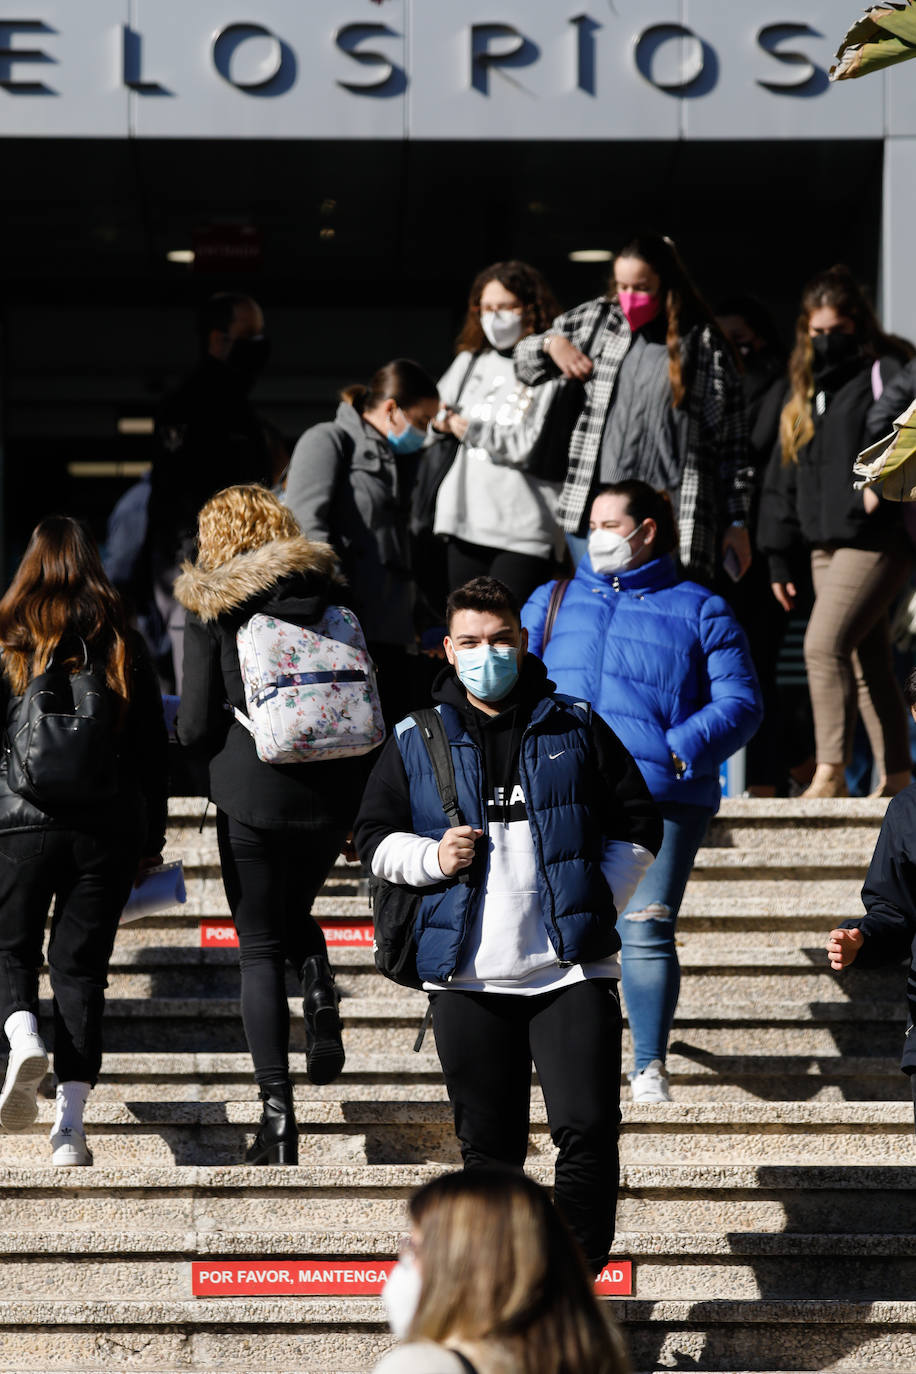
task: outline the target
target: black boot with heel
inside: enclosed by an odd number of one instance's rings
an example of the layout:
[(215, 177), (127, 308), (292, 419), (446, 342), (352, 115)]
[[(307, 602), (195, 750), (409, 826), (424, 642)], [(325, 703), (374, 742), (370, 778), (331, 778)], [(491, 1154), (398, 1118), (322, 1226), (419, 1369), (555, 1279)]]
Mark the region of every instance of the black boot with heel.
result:
[(298, 1132), (294, 1109), (292, 1084), (288, 1081), (260, 1085), (260, 1097), (263, 1105), (261, 1121), (254, 1143), (247, 1151), (246, 1160), (247, 1164), (298, 1165)]
[(303, 1005), (306, 1033), (306, 1062), (309, 1080), (316, 1085), (330, 1084), (339, 1076), (344, 1067), (345, 1055), (342, 1039), (342, 1027), (338, 1009), (338, 996), (332, 972), (326, 956), (309, 956), (301, 970), (304, 996)]

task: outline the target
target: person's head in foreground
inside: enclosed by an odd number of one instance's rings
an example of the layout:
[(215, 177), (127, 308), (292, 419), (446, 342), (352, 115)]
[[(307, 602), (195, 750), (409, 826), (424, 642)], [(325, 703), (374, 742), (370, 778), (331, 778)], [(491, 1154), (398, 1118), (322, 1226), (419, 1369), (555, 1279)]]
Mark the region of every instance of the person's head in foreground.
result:
[(446, 609), (448, 632), (444, 640), (445, 655), (468, 693), (471, 703), (490, 713), (495, 713), (497, 707), (515, 688), (527, 648), (527, 631), (521, 627), (519, 606), (510, 591), (499, 579), (478, 576), (450, 593)]
[(593, 502), (589, 523), (588, 551), (592, 569), (598, 575), (611, 575), (632, 570), (675, 551), (677, 547), (677, 530), (670, 499), (666, 493), (655, 489), (645, 482), (632, 479), (601, 487)]
[(409, 1342), (427, 1341), (459, 1350), (487, 1371), (491, 1368), (526, 1374), (625, 1374), (628, 1366), (619, 1334), (598, 1303), (582, 1257), (566, 1225), (552, 1205), (545, 1190), (518, 1172), (484, 1169), (448, 1174), (424, 1186), (409, 1203), (411, 1239), (383, 1295), (394, 1335)]

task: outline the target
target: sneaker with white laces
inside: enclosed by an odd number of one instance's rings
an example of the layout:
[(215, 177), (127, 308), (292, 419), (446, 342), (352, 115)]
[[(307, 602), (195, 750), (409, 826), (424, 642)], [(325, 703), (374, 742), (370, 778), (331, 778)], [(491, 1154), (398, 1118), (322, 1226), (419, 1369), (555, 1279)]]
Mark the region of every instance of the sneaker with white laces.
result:
[(653, 1103), (670, 1102), (669, 1077), (662, 1061), (655, 1058), (645, 1069), (630, 1076), (632, 1099), (634, 1103)]
[(76, 1167), (91, 1166), (93, 1162), (93, 1155), (87, 1144), (85, 1134), (73, 1127), (62, 1127), (52, 1132), (50, 1139), (52, 1150), (52, 1165), (58, 1167)]
[(39, 1086), (49, 1067), (49, 1061), (47, 1051), (41, 1038), (36, 1034), (26, 1032), (15, 1036), (15, 1041), (10, 1050), (6, 1075), (0, 1097), (0, 1124), (6, 1131), (15, 1132), (24, 1130), (34, 1122), (38, 1114), (37, 1094)]

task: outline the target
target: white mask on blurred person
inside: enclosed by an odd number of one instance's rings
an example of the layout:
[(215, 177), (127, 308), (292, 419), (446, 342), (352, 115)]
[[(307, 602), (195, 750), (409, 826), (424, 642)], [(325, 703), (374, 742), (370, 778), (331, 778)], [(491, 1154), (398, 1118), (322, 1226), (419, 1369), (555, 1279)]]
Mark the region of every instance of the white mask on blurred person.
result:
[(599, 575), (625, 570), (630, 564), (634, 555), (630, 547), (630, 541), (642, 526), (640, 523), (628, 536), (622, 536), (614, 531), (600, 528), (591, 531), (588, 538), (588, 552), (593, 571)]
[(403, 1256), (395, 1266), (382, 1291), (382, 1298), (391, 1332), (397, 1340), (402, 1341), (408, 1333), (418, 1305), (422, 1280), (419, 1268), (411, 1256)]
[(523, 325), (521, 315), (512, 310), (483, 311), (480, 316), (481, 326), (488, 341), (496, 350), (503, 351), (513, 347), (518, 341), (521, 335)]

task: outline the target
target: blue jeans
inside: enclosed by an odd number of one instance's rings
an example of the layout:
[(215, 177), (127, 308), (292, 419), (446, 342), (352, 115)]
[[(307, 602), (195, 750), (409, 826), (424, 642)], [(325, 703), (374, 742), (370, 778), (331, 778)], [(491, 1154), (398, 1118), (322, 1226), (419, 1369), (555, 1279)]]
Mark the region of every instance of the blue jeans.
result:
[(675, 946), (676, 919), (696, 854), (704, 837), (713, 810), (700, 806), (666, 802), (658, 804), (664, 821), (663, 844), (654, 863), (639, 884), (617, 925), (622, 941), (622, 985), (633, 1045), (635, 1072), (645, 1069), (652, 1060), (666, 1060), (667, 1044), (680, 989), (680, 969)]

